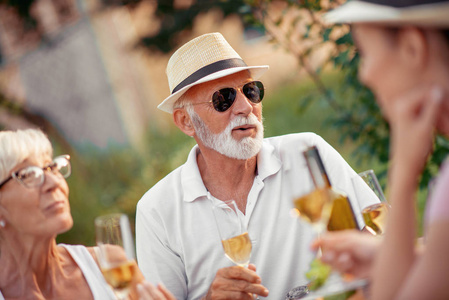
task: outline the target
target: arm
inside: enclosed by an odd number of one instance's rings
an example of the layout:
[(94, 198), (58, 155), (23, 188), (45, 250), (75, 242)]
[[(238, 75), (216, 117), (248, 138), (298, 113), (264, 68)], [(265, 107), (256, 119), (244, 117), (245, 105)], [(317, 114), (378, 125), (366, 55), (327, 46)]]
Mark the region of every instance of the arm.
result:
[[(430, 94), (427, 89), (414, 90), (400, 98), (394, 100), (392, 104), (391, 118), (390, 122), (392, 139), (391, 144), (391, 149), (393, 160), (389, 174), (390, 198), (392, 205), (388, 218), (384, 243), (380, 250), (375, 265), (373, 276), (373, 299), (391, 299), (397, 296), (416, 260), (414, 248), (416, 235), (416, 220), (414, 200), (419, 177), (431, 148), (434, 128), (437, 117), (437, 113), (441, 102), (441, 96), (436, 93)], [(420, 282), (414, 288), (422, 287)]]
[(176, 299), (187, 299), (187, 285), (185, 277), (184, 266), (180, 257), (170, 246), (163, 222), (157, 212), (150, 207), (148, 207), (139, 202), (136, 213), (136, 249), (138, 264), (146, 280), (154, 284), (163, 283), (167, 286), (167, 289), (171, 291)]
[(427, 230), (425, 250), (410, 270), (406, 280), (403, 285), (396, 298), (405, 300), (416, 299), (449, 299), (449, 294), (447, 280), (449, 277), (449, 260), (448, 256), (449, 250), (449, 239), (447, 233), (447, 229), (449, 225), (449, 219), (432, 223)]

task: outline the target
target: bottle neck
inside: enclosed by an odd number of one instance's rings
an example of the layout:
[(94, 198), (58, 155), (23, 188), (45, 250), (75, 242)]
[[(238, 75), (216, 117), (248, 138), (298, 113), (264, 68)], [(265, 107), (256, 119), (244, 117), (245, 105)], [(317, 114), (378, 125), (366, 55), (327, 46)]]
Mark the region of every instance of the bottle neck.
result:
[(302, 153), (304, 156), (315, 187), (319, 189), (322, 188), (330, 188), (331, 184), (318, 150), (316, 146), (312, 146)]

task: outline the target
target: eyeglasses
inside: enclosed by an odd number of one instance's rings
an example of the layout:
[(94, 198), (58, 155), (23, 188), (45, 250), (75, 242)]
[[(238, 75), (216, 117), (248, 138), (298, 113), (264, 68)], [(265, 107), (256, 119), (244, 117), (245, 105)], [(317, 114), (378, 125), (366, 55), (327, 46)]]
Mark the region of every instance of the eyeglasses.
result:
[[(214, 109), (219, 112), (224, 112), (228, 110), (233, 104), (236, 98), (237, 94), (236, 88), (224, 88), (215, 92), (212, 96), (212, 100), (206, 102), (194, 103), (194, 105), (204, 103), (208, 103), (212, 102)], [(242, 91), (246, 98), (252, 102), (256, 104), (261, 102), (264, 96), (264, 85), (259, 81), (254, 81), (246, 83), (242, 87)]]
[(48, 165), (42, 168), (35, 166), (29, 166), (19, 170), (13, 173), (6, 179), (0, 184), (0, 188), (12, 179), (14, 179), (24, 186), (28, 188), (32, 188), (41, 186), (44, 182), (45, 176), (44, 177), (45, 171), (49, 171), (55, 174), (59, 174), (66, 178), (70, 176), (71, 172), (70, 155), (62, 155), (57, 157)]

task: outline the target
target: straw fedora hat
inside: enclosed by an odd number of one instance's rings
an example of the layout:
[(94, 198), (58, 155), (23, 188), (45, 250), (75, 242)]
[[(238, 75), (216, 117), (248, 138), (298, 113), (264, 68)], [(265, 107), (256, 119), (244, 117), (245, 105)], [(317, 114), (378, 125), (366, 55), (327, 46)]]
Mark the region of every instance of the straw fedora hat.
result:
[(416, 25), (426, 27), (449, 27), (449, 1), (437, 0), (356, 0), (350, 1), (324, 15), (325, 21), (329, 23), (376, 23), (396, 25)]
[(171, 57), (168, 63), (166, 71), (171, 94), (158, 105), (158, 108), (168, 113), (172, 113), (174, 104), (187, 90), (196, 85), (230, 75), (245, 70), (250, 71), (252, 78), (257, 79), (270, 67), (266, 65), (260, 66), (247, 66), (243, 60), (224, 38), (220, 33), (208, 33), (200, 36), (190, 41), (177, 50)]

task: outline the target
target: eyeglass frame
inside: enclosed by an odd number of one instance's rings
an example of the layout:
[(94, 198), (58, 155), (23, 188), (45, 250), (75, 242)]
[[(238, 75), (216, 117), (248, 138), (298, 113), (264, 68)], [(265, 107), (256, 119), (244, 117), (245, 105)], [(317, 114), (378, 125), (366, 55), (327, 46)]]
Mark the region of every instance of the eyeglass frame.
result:
[[(69, 170), (66, 175), (62, 175), (60, 172), (60, 168), (56, 170), (65, 178), (69, 177), (71, 174), (71, 170), (70, 155), (66, 154), (64, 155), (60, 155), (54, 158), (51, 163), (41, 168), (36, 166), (29, 166), (22, 168), (15, 172), (12, 172), (11, 175), (0, 183), (0, 189), (8, 182), (12, 179), (14, 179), (22, 185), (27, 188), (32, 188), (42, 186), (45, 181), (45, 171), (53, 171), (51, 167), (54, 165), (56, 160), (61, 158), (65, 159), (68, 163), (67, 167), (68, 165)], [(32, 167), (38, 168), (43, 170), (43, 174), (42, 178), (43, 178), (39, 184), (31, 187), (26, 185), (21, 179), (19, 174), (18, 173), (23, 170)]]
[[(190, 103), (190, 105), (195, 105), (208, 103), (212, 103), (214, 110), (220, 113), (223, 113), (227, 111), (232, 107), (235, 102), (237, 95), (235, 97), (230, 106), (226, 109), (222, 111), (218, 110), (213, 103), (214, 101), (213, 96), (218, 92), (219, 92), (224, 89), (234, 89), (236, 92), (241, 91), (242, 94), (252, 103), (257, 104), (263, 101), (265, 91), (265, 87), (262, 82), (257, 80), (253, 80), (253, 81), (246, 82), (245, 84), (235, 87), (226, 87), (219, 89), (212, 94), (212, 100), (201, 102), (194, 103)], [(257, 102), (252, 101), (243, 91), (243, 87), (248, 84), (252, 84), (250, 83), (255, 83), (255, 84), (259, 89), (259, 99), (261, 99)], [(256, 84), (260, 83), (262, 87), (262, 89)]]

